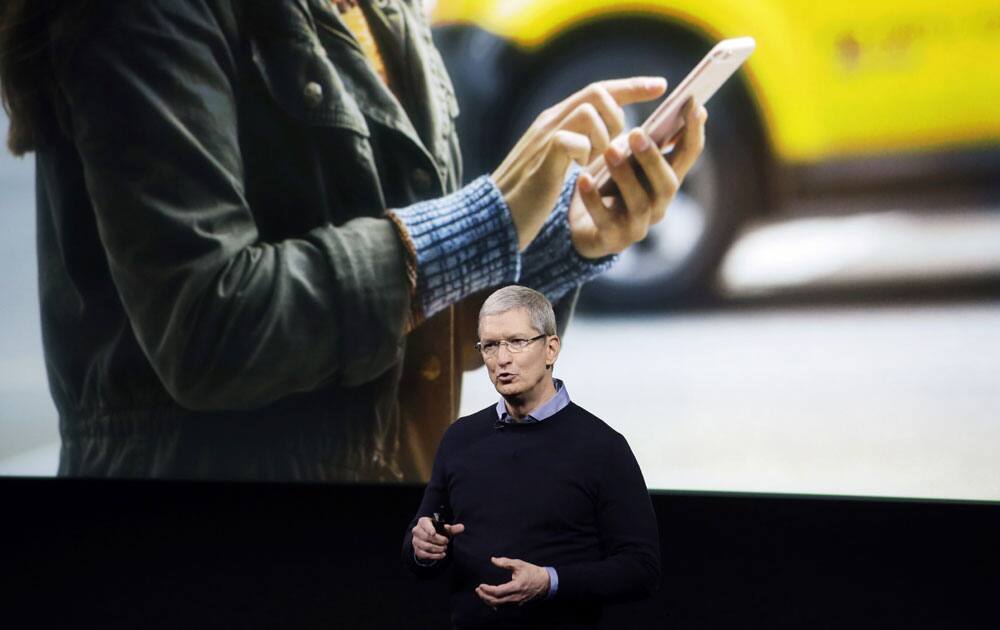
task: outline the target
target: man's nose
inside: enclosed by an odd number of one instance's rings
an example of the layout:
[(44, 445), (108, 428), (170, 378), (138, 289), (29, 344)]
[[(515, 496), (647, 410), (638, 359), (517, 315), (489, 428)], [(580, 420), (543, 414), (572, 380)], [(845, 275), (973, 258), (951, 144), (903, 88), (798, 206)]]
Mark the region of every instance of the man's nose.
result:
[(512, 361), (512, 354), (508, 347), (506, 343), (499, 344), (497, 351), (497, 359), (498, 363), (503, 365), (508, 364)]

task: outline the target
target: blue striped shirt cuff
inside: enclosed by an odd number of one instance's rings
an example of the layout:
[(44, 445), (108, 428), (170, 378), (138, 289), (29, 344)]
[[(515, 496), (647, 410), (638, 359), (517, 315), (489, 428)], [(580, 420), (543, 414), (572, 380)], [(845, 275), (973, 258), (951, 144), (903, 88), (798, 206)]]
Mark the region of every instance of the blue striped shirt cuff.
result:
[(530, 287), (546, 295), (550, 302), (554, 302), (570, 291), (609, 269), (618, 259), (618, 255), (611, 255), (597, 259), (588, 259), (580, 256), (572, 245), (568, 220), (568, 211), (574, 192), (580, 168), (574, 165), (566, 180), (557, 205), (544, 224), (539, 234), (522, 254), (522, 272), (520, 284)]
[(517, 281), (521, 271), (521, 256), (518, 250), (518, 238), (509, 209), (498, 188), (488, 176), (481, 176), (456, 192), (441, 198), (425, 201), (404, 208), (388, 210), (404, 227), (412, 244), (416, 269), (416, 293), (424, 317), (428, 318), (447, 307), (480, 290)]
[(554, 567), (547, 566), (543, 568), (545, 568), (549, 575), (550, 585), (548, 593), (546, 599), (550, 599), (554, 598), (557, 592), (559, 580), (558, 579), (558, 575)]

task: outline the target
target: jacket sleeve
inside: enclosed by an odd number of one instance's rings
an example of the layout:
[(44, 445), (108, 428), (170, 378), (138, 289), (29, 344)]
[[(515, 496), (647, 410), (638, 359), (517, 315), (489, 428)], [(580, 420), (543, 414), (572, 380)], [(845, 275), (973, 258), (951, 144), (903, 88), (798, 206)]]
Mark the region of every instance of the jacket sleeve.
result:
[(68, 127), (83, 165), (86, 183), (114, 282), (138, 341), (166, 388), (180, 404), (195, 409), (259, 407), (283, 396), (331, 382), (352, 385), (367, 382), (388, 368), (398, 356), (410, 302), (403, 247), (393, 225), (385, 218), (358, 218), (336, 228), (329, 224), (281, 242), (261, 241), (245, 193), (237, 126), (235, 41), (220, 24), (218, 12), (206, 2), (147, 1), (103, 3), (95, 28), (56, 58), (57, 85), (68, 109)]
[(602, 541), (603, 560), (554, 566), (560, 579), (557, 599), (567, 598), (596, 600), (605, 603), (619, 602), (648, 596), (658, 588), (660, 577), (659, 533), (647, 488), (637, 462), (624, 437), (616, 433), (607, 461), (601, 469), (597, 512)]
[(450, 565), (452, 558), (450, 545), (444, 559), (429, 565), (421, 565), (416, 561), (412, 540), (412, 530), (419, 519), (424, 516), (430, 516), (442, 505), (450, 508), (447, 477), (445, 466), (445, 452), (448, 439), (447, 431), (438, 448), (432, 469), (431, 477), (426, 488), (418, 511), (407, 527), (404, 537), (401, 557), (403, 564), (419, 577), (424, 578), (430, 578), (439, 575)]

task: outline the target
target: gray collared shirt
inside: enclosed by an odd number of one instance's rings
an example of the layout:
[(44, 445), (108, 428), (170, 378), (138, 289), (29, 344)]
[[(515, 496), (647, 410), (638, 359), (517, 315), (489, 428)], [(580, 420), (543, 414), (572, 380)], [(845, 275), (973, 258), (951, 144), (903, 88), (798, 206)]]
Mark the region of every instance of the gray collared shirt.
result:
[(570, 402), (568, 391), (562, 381), (558, 379), (552, 379), (557, 392), (554, 396), (538, 407), (530, 412), (520, 421), (514, 419), (507, 410), (506, 404), (503, 398), (498, 401), (496, 409), (499, 421), (507, 424), (516, 423), (531, 423), (544, 421), (566, 407)]

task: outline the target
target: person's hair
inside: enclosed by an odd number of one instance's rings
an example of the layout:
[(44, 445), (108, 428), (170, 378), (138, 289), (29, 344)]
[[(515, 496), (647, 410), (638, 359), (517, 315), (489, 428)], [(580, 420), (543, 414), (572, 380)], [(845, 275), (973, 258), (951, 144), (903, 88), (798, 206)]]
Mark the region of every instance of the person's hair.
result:
[(516, 285), (510, 285), (497, 290), (486, 299), (479, 312), (479, 323), (486, 316), (499, 315), (515, 309), (523, 309), (527, 311), (533, 328), (540, 333), (547, 335), (557, 335), (556, 320), (552, 305), (543, 294), (527, 287)]
[(92, 3), (85, 0), (4, 0), (0, 6), (0, 99), (10, 119), (10, 125), (7, 137), (7, 148), (15, 155), (22, 155), (39, 147), (45, 134), (54, 126), (53, 97), (55, 90), (52, 50), (54, 40), (68, 41), (86, 29), (89, 21), (84, 18), (92, 12)]
[(41, 90), (40, 62), (47, 48), (45, 43), (46, 21), (51, 4), (45, 0), (6, 0), (0, 14), (0, 92), (4, 108), (11, 119), (7, 140), (8, 149), (15, 155), (21, 155), (35, 148), (39, 123), (37, 114), (42, 97)]

